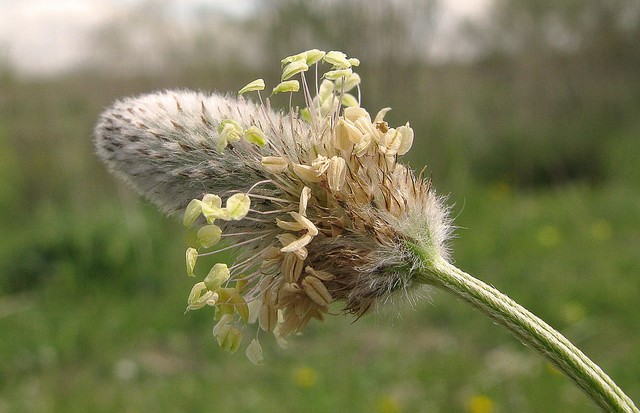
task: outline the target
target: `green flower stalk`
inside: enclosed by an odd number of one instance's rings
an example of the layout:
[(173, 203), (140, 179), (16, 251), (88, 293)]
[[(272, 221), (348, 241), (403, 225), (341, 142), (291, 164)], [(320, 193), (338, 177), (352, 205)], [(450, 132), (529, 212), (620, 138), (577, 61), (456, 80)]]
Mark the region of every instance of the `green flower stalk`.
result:
[[(260, 334), (271, 334), (284, 346), (288, 335), (301, 332), (312, 319), (323, 320), (333, 302), (340, 302), (344, 311), (357, 317), (396, 300), (415, 302), (432, 287), (443, 289), (473, 305), (510, 330), (518, 339), (541, 352), (608, 412), (639, 412), (632, 402), (603, 371), (559, 333), (501, 293), (451, 265), (448, 244), (453, 230), (446, 201), (435, 193), (432, 183), (397, 160), (411, 149), (415, 134), (409, 124), (392, 127), (384, 119), (389, 107), (372, 116), (360, 106), (360, 77), (354, 70), (361, 62), (339, 51), (323, 52), (315, 49), (282, 59), (282, 82), (273, 87), (272, 93), (301, 94), (305, 106), (299, 110), (290, 105), (288, 113), (275, 112), (259, 93), (267, 88), (260, 78), (240, 89), (240, 94), (257, 93), (257, 102), (246, 98), (184, 91), (161, 92), (120, 100), (102, 114), (94, 133), (97, 152), (111, 170), (167, 213), (182, 216), (184, 226), (197, 229), (197, 244), (186, 250), (187, 275), (198, 278), (187, 299), (187, 311), (210, 307), (215, 309), (213, 335), (222, 349), (235, 353), (243, 344), (247, 326), (256, 324), (255, 333), (244, 352), (255, 365), (264, 362)], [(236, 252), (232, 263), (218, 262), (206, 272), (199, 268), (198, 258), (229, 250)], [(315, 82), (306, 81), (311, 69)]]

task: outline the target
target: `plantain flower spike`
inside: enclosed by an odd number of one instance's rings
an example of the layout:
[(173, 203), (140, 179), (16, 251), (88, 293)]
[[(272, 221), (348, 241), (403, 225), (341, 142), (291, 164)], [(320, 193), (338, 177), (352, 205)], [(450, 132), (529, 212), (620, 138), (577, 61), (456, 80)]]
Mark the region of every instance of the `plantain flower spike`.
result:
[[(260, 329), (283, 336), (302, 331), (312, 319), (323, 320), (333, 302), (342, 302), (344, 311), (359, 317), (377, 306), (397, 299), (411, 300), (426, 288), (411, 270), (418, 264), (408, 243), (419, 245), (442, 257), (449, 257), (446, 245), (451, 231), (447, 210), (427, 180), (417, 176), (396, 158), (407, 152), (414, 136), (408, 125), (392, 129), (362, 108), (352, 94), (345, 98), (343, 93), (361, 82), (351, 68), (356, 61), (339, 52), (323, 52), (315, 49), (283, 59), (283, 80), (298, 75), (300, 79), (284, 81), (274, 88), (276, 92), (303, 92), (311, 120), (303, 121), (292, 108), (285, 114), (247, 99), (182, 91), (167, 91), (121, 100), (103, 113), (94, 134), (97, 151), (109, 168), (169, 214), (182, 215), (184, 226), (196, 228), (198, 243), (187, 252), (188, 273), (204, 279), (195, 267), (196, 257), (232, 248), (237, 258), (227, 266), (217, 265), (191, 295), (190, 309), (213, 304), (217, 311), (233, 316), (225, 318), (224, 334), (216, 335), (227, 349), (234, 349), (238, 338), (235, 330), (242, 322), (238, 309), (249, 303)], [(308, 65), (319, 65), (323, 85), (318, 96), (311, 96), (301, 72), (308, 70)], [(261, 79), (244, 86), (242, 94), (265, 89)], [(262, 360), (255, 341), (248, 352), (252, 360)], [(215, 276), (222, 284), (209, 282), (213, 274), (219, 274), (228, 267), (229, 277)], [(358, 109), (345, 116), (342, 103)], [(223, 300), (231, 287), (236, 298)]]
[[(314, 49), (282, 59), (282, 82), (273, 88), (273, 93), (301, 93), (306, 107), (281, 112), (272, 110), (269, 102), (248, 100), (247, 93), (265, 89), (261, 78), (243, 87), (239, 97), (186, 91), (165, 91), (119, 100), (101, 115), (94, 134), (97, 153), (111, 170), (167, 213), (181, 217), (184, 225), (197, 231), (198, 244), (186, 251), (187, 274), (197, 279), (187, 301), (189, 311), (212, 306), (215, 310), (214, 338), (223, 349), (234, 353), (242, 345), (246, 324), (256, 324), (256, 332), (244, 352), (255, 365), (264, 363), (259, 334), (272, 334), (279, 344), (286, 345), (286, 336), (301, 332), (311, 320), (322, 320), (338, 308), (357, 317), (394, 301), (413, 302), (431, 286), (439, 287), (476, 306), (549, 358), (605, 408), (625, 404), (636, 413), (634, 404), (585, 356), (551, 328), (498, 291), (452, 266), (447, 245), (453, 231), (448, 209), (427, 178), (417, 175), (398, 159), (410, 150), (415, 136), (409, 124), (390, 126), (384, 119), (389, 107), (371, 115), (354, 96), (344, 94), (362, 82), (354, 70), (361, 62), (338, 51), (325, 52)], [(199, 257), (230, 250), (234, 253), (232, 262), (219, 262), (208, 270), (195, 267)], [(589, 369), (574, 368), (589, 364)]]

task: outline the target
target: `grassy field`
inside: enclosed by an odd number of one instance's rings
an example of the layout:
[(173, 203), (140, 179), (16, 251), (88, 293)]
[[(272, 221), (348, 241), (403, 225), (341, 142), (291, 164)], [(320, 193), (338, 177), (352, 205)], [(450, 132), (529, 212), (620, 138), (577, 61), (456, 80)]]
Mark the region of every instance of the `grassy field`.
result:
[[(211, 335), (212, 322), (209, 312), (183, 313), (192, 282), (184, 275), (183, 253), (189, 234), (108, 176), (93, 155), (89, 136), (99, 110), (117, 96), (180, 83), (174, 80), (110, 84), (81, 78), (66, 82), (23, 83), (8, 79), (0, 96), (0, 197), (2, 234), (0, 246), (0, 412), (299, 412), (594, 412), (598, 411), (576, 387), (533, 352), (469, 306), (437, 291), (413, 308), (392, 308), (356, 321), (341, 315), (310, 325), (303, 336), (292, 337), (287, 351), (264, 339), (266, 366), (256, 368), (241, 355), (221, 353)], [(561, 331), (607, 371), (636, 402), (640, 401), (640, 327), (638, 301), (640, 294), (640, 191), (632, 175), (640, 153), (635, 136), (612, 146), (606, 158), (611, 166), (608, 179), (597, 182), (574, 181), (531, 188), (514, 187), (507, 181), (476, 182), (471, 168), (466, 179), (434, 178), (441, 193), (449, 193), (458, 230), (452, 245), (457, 265), (501, 290)], [(416, 167), (429, 161), (429, 154), (411, 158)]]

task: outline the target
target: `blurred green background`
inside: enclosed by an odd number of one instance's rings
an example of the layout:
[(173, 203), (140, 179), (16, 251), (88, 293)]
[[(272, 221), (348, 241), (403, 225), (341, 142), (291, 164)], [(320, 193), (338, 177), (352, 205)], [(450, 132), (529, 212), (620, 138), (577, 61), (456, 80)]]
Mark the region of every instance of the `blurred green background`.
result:
[[(418, 170), (426, 164), (440, 193), (448, 195), (458, 228), (452, 246), (457, 265), (501, 290), (561, 331), (606, 371), (638, 403), (640, 399), (640, 57), (640, 8), (636, 1), (559, 1), (497, 0), (486, 5), (483, 19), (465, 21), (456, 29), (458, 43), (442, 40), (437, 29), (443, 27), (442, 1), (331, 1), (269, 0), (254, 4), (249, 13), (229, 14), (201, 5), (187, 23), (198, 30), (176, 37), (168, 2), (146, 2), (96, 34), (91, 52), (100, 57), (56, 75), (26, 76), (6, 61), (0, 69), (0, 412), (438, 412), (597, 412), (595, 406), (575, 386), (534, 353), (466, 304), (437, 291), (414, 308), (396, 308), (356, 321), (340, 316), (312, 324), (284, 350), (265, 338), (266, 367), (253, 367), (242, 354), (223, 354), (211, 337), (211, 312), (183, 313), (192, 281), (184, 275), (183, 253), (190, 235), (106, 172), (93, 153), (91, 134), (99, 112), (118, 97), (168, 88), (234, 91), (260, 75), (275, 85), (281, 57), (310, 48), (342, 50), (361, 59), (363, 105), (374, 113), (385, 105), (394, 108), (387, 117), (392, 126), (410, 121), (417, 137), (407, 161)], [(136, 48), (132, 27), (162, 44), (161, 60), (149, 59)]]

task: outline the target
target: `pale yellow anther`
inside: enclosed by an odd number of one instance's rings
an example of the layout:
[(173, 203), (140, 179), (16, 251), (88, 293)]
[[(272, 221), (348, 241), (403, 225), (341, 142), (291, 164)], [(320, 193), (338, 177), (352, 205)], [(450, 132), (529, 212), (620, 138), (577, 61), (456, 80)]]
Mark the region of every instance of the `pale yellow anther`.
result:
[(285, 81), (297, 74), (308, 70), (309, 66), (306, 63), (306, 58), (305, 61), (299, 60), (293, 61), (285, 66), (281, 77), (281, 81)]
[(321, 82), (318, 94), (321, 100), (322, 99), (323, 100), (332, 97), (334, 90), (335, 87), (334, 82), (325, 79)]
[(361, 78), (357, 73), (353, 73), (346, 78), (340, 78), (335, 81), (335, 86), (337, 90), (341, 90), (345, 92), (348, 92), (361, 83)]
[(295, 80), (291, 80), (287, 81), (284, 81), (280, 83), (275, 87), (273, 88), (272, 93), (273, 94), (289, 92), (298, 92), (300, 86), (299, 81)]
[(316, 63), (322, 59), (326, 54), (325, 52), (317, 49), (312, 49), (305, 52), (304, 53), (306, 59), (306, 63), (309, 67), (310, 66)]
[(201, 200), (194, 199), (190, 201), (185, 210), (183, 218), (183, 224), (186, 228), (190, 228), (201, 214), (202, 213)]
[(231, 119), (222, 120), (218, 128), (218, 132), (217, 149), (219, 152), (223, 152), (227, 145), (231, 142), (235, 142), (241, 139), (243, 134), (243, 130), (239, 123)]
[(242, 333), (239, 329), (227, 324), (220, 331), (219, 335), (216, 337), (218, 344), (222, 349), (231, 353), (235, 353), (241, 345), (242, 339)]
[(305, 292), (309, 298), (319, 305), (325, 307), (329, 306), (332, 300), (332, 297), (320, 279), (316, 278), (315, 276), (309, 275), (302, 280), (301, 284)]
[(323, 76), (325, 79), (332, 80), (336, 80), (342, 78), (346, 78), (352, 75), (353, 71), (349, 68), (350, 69), (339, 69), (326, 72)]
[(306, 107), (300, 110), (300, 119), (308, 123), (311, 122), (311, 113), (308, 107)]
[(258, 146), (264, 146), (266, 143), (266, 136), (262, 130), (255, 126), (252, 126), (245, 130), (243, 136), (246, 141), (250, 143), (254, 144)]
[(226, 204), (226, 210), (228, 214), (230, 220), (240, 220), (244, 218), (248, 213), (250, 208), (250, 199), (248, 195), (243, 193), (239, 193), (233, 195), (227, 199)]
[(367, 152), (369, 148), (371, 148), (374, 142), (370, 133), (365, 133), (363, 137), (360, 142), (356, 143), (354, 149), (354, 153), (359, 157), (363, 156)]
[(207, 194), (203, 196), (201, 207), (202, 213), (205, 217), (208, 223), (211, 224), (217, 219), (229, 220), (228, 213), (225, 209), (221, 207), (222, 203), (221, 199), (219, 196), (212, 194)]
[(221, 198), (217, 195), (213, 194), (205, 194), (202, 199), (203, 204), (209, 207), (214, 208), (221, 208), (222, 202)]
[(204, 248), (208, 248), (218, 243), (221, 238), (222, 230), (218, 226), (214, 224), (210, 224), (201, 227), (197, 232), (196, 236), (199, 244)]
[(204, 283), (208, 290), (215, 292), (217, 290), (228, 280), (230, 276), (230, 272), (226, 264), (222, 263), (218, 263), (213, 266), (204, 280)]
[(333, 192), (337, 192), (341, 190), (346, 178), (346, 161), (341, 157), (333, 156), (329, 162), (329, 166), (327, 172), (327, 180), (329, 187)]
[(322, 175), (327, 169), (328, 168), (329, 160), (327, 157), (322, 155), (318, 155), (312, 162), (311, 167), (316, 171), (317, 175)]
[(296, 174), (300, 178), (304, 181), (309, 182), (320, 182), (321, 178), (318, 173), (317, 169), (312, 166), (294, 163), (292, 166), (293, 170)]
[(345, 93), (342, 98), (341, 102), (343, 106), (348, 107), (355, 107), (359, 106), (359, 103), (357, 99), (352, 95), (348, 93)]
[(280, 173), (286, 171), (288, 167), (288, 162), (284, 158), (276, 156), (266, 156), (262, 158), (261, 163), (267, 172), (274, 173)]
[(255, 91), (260, 91), (265, 89), (265, 83), (263, 79), (257, 79), (253, 81), (244, 86), (238, 93), (241, 95), (248, 92)]
[(360, 63), (359, 59), (355, 58), (347, 58), (348, 62), (354, 67), (358, 67), (360, 64)]
[(307, 60), (307, 53), (309, 52), (302, 52), (294, 55), (288, 56), (281, 60), (281, 67), (284, 67), (283, 68), (287, 65), (293, 62), (299, 61), (306, 62)]
[(323, 61), (332, 65), (337, 69), (346, 69), (351, 67), (351, 64), (348, 59), (346, 54), (342, 52), (338, 51), (328, 51), (323, 58)]
[(264, 365), (262, 348), (257, 339), (254, 338), (247, 347), (245, 353), (246, 357), (255, 365)]
[(186, 250), (186, 262), (187, 274), (192, 277), (194, 277), (194, 271), (198, 256), (198, 251), (194, 248), (191, 247)]
[(218, 294), (214, 292), (207, 289), (204, 282), (197, 282), (193, 287), (189, 295), (188, 299), (188, 303), (187, 310), (196, 310), (208, 305), (212, 306), (215, 305), (218, 298)]

